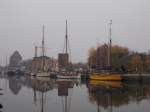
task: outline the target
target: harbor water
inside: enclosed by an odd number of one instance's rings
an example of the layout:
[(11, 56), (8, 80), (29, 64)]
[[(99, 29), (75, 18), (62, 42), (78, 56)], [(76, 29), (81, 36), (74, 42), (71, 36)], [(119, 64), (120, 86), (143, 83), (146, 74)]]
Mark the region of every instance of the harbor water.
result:
[(79, 80), (69, 80), (61, 79), (55, 80), (48, 78), (41, 78), (27, 77), (21, 76), (23, 77), (12, 76), (14, 77), (0, 77), (0, 103), (2, 107), (0, 111), (5, 112), (149, 112), (150, 108), (150, 82), (123, 82), (125, 83), (119, 82), (98, 82), (96, 81), (82, 82)]

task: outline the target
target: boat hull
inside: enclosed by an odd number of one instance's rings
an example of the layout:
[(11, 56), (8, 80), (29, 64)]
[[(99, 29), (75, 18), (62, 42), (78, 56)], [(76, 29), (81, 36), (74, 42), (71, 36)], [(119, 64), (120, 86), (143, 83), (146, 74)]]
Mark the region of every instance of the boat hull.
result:
[(92, 74), (90, 77), (91, 80), (95, 80), (108, 81), (121, 81), (122, 79), (122, 78), (121, 74)]
[(32, 74), (31, 75), (31, 76), (42, 77), (50, 77), (50, 73), (48, 72), (38, 72), (40, 73)]
[(70, 75), (64, 75), (66, 76), (62, 75), (58, 75), (57, 78), (62, 79), (80, 79), (80, 75), (76, 76)]

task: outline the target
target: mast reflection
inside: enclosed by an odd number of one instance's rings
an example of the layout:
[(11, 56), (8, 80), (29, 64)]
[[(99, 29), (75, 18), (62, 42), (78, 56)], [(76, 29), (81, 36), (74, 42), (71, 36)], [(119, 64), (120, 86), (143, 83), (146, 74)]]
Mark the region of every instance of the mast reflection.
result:
[(143, 84), (139, 83), (125, 83), (119, 82), (101, 81), (92, 81), (87, 84), (89, 94), (89, 98), (90, 102), (95, 103), (96, 103), (97, 107), (97, 112), (100, 112), (100, 109), (105, 109), (111, 111), (109, 112), (113, 112), (113, 107), (120, 107), (120, 106), (129, 104), (130, 102), (134, 102), (138, 103), (144, 100), (146, 100), (150, 99), (150, 84), (144, 83)]
[(77, 80), (73, 80), (69, 79), (71, 80), (67, 79), (68, 80), (64, 79), (58, 79), (56, 82), (58, 89), (58, 96), (62, 97), (61, 98), (62, 108), (62, 112), (70, 112), (71, 106), (71, 99), (73, 92), (73, 88), (75, 84), (78, 85), (78, 81)]
[(34, 96), (33, 97), (34, 103), (36, 106), (38, 102), (37, 97), (37, 92), (39, 93), (38, 96), (39, 94), (38, 99), (39, 97), (40, 108), (40, 112), (44, 112), (44, 108), (46, 103), (47, 96), (47, 92), (53, 89), (54, 87), (54, 80), (49, 79), (51, 78), (43, 77), (35, 77), (37, 78), (32, 78), (31, 81), (31, 86), (33, 90), (33, 94)]
[(109, 110), (111, 112), (112, 112), (113, 108), (112, 110), (112, 107), (114, 103), (113, 101), (115, 100), (113, 98), (115, 97), (116, 99), (119, 93), (120, 95), (123, 91), (123, 86), (121, 82), (117, 82), (105, 81), (90, 81), (88, 85), (89, 98), (91, 102), (96, 102), (97, 106), (97, 112), (100, 112), (100, 107), (104, 107), (102, 108)]

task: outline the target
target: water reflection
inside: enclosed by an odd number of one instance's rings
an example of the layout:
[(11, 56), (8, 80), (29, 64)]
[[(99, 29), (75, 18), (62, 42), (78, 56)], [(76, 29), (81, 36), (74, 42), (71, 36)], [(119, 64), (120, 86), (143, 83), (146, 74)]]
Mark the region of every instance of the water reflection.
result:
[(132, 103), (134, 102), (139, 103), (144, 100), (149, 100), (150, 96), (150, 88), (149, 86), (150, 84), (129, 83), (115, 82), (106, 82), (108, 81), (103, 82), (99, 81), (101, 82), (90, 82), (88, 85), (89, 98), (92, 103), (96, 103), (97, 105), (97, 112), (100, 112), (100, 107), (104, 109), (105, 110), (109, 110), (111, 112), (113, 111), (113, 107), (117, 108), (123, 105), (127, 105), (132, 102)]
[(58, 79), (56, 82), (58, 86), (58, 96), (62, 97), (61, 98), (62, 108), (62, 112), (70, 112), (71, 104), (71, 98), (73, 91), (74, 84), (78, 85), (78, 81), (76, 80), (72, 80)]
[[(150, 101), (150, 83), (127, 83), (117, 82), (95, 81), (91, 81), (86, 84), (81, 82), (78, 80), (64, 80), (60, 79), (58, 80), (54, 80), (49, 78), (45, 78), (23, 77), (8, 77), (8, 78), (4, 80), (8, 80), (9, 86), (7, 89), (11, 90), (11, 92), (6, 94), (4, 90), (4, 96), (5, 96), (9, 98), (12, 98), (12, 94), (17, 97), (14, 97), (19, 100), (20, 106), (21, 105), (23, 105), (25, 99), (29, 99), (25, 102), (30, 104), (30, 107), (28, 111), (34, 112), (33, 109), (33, 108), (37, 110), (35, 112), (48, 112), (52, 107), (54, 112), (75, 112), (75, 107), (77, 106), (80, 111), (82, 111), (82, 109), (80, 110), (80, 103), (82, 100), (82, 106), (86, 108), (86, 112), (96, 111), (99, 112), (107, 111), (112, 112), (116, 110), (114, 109), (124, 106), (129, 110), (130, 110), (132, 104), (135, 103), (138, 109), (140, 104), (143, 105), (143, 101)], [(5, 99), (0, 101), (5, 108), (8, 111), (11, 104), (7, 106), (8, 103), (3, 104), (3, 101), (6, 102), (12, 102), (8, 99), (5, 100)], [(17, 104), (14, 106), (19, 105), (18, 102), (14, 102)], [(146, 110), (150, 109), (148, 105)], [(120, 110), (120, 112), (124, 112), (124, 110)], [(17, 107), (14, 111), (14, 112), (17, 111)], [(80, 94), (85, 94), (83, 96), (81, 95)], [(55, 105), (54, 103), (53, 105), (54, 101), (55, 99)], [(85, 92), (83, 93), (79, 93), (80, 92)], [(27, 110), (22, 111), (26, 112)], [(75, 95), (78, 93), (79, 95)], [(25, 94), (26, 96), (22, 95)], [(2, 84), (3, 85), (6, 83)], [(52, 97), (49, 96), (51, 95)]]
[(21, 89), (21, 85), (22, 86), (19, 82), (20, 80), (15, 79), (17, 78), (12, 77), (8, 79), (9, 81), (9, 87), (13, 94), (16, 95), (18, 94)]
[(22, 77), (18, 79), (19, 78), (13, 77), (8, 77), (9, 85), (9, 87), (13, 94), (16, 95), (18, 94), (22, 87), (23, 86), (25, 86), (29, 88), (32, 88), (34, 91), (45, 92), (52, 90), (53, 88), (54, 81), (49, 78), (40, 77), (36, 78), (32, 77)]
[(37, 90), (39, 92), (39, 96), (38, 96), (40, 100), (40, 109), (41, 111), (39, 112), (44, 112), (44, 109), (47, 97), (46, 99), (46, 96), (47, 92), (53, 89), (54, 85), (54, 81), (49, 78), (41, 77), (36, 78), (32, 77), (30, 77), (32, 78), (28, 77), (28, 81), (30, 85), (29, 86), (33, 89), (34, 95), (34, 104), (37, 105)]
[(47, 92), (53, 90), (55, 82), (55, 81), (49, 78), (43, 77), (19, 77), (19, 78), (15, 76), (11, 77), (8, 77), (9, 89), (11, 90), (14, 95), (18, 95), (19, 91), (21, 91), (21, 88), (25, 87), (30, 88), (33, 90), (33, 97), (34, 105), (37, 106), (38, 106), (38, 103), (40, 103), (40, 112), (44, 112), (44, 106), (46, 102), (46, 98), (47, 100), (46, 96)]
[[(3, 106), (0, 102), (0, 111), (3, 107)], [(0, 96), (4, 94), (2, 93), (0, 93), (0, 95)], [(1, 87), (0, 89), (0, 92), (2, 91)]]
[(121, 82), (117, 82), (103, 81), (92, 81), (88, 84), (89, 98), (91, 102), (96, 102), (97, 106), (97, 112), (100, 112), (100, 107), (104, 107), (102, 108), (109, 110), (111, 112), (112, 112), (112, 106), (118, 106), (118, 101), (117, 103), (118, 96), (124, 92), (123, 85)]

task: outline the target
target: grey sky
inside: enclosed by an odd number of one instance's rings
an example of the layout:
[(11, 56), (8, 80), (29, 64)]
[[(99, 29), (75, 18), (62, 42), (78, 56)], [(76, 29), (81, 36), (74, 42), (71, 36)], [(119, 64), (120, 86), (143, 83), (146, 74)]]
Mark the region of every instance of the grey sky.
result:
[(62, 51), (64, 42), (65, 32), (65, 20), (68, 19), (69, 34), (69, 38), (72, 54), (72, 60), (76, 62), (79, 61), (86, 61), (88, 50), (91, 47), (96, 46), (97, 42), (102, 43), (107, 42), (108, 38), (108, 23), (111, 18), (113, 21), (113, 34), (112, 36), (113, 40), (113, 44), (117, 44), (128, 47), (134, 50), (143, 51), (147, 51), (150, 47), (150, 21), (150, 1), (148, 0), (0, 0), (0, 52), (1, 50), (0, 61), (1, 63), (5, 63), (5, 59), (6, 55), (10, 56), (14, 50), (18, 50), (22, 55), (26, 59), (34, 57), (34, 44), (40, 45), (42, 36), (42, 24), (45, 24), (46, 28), (45, 35), (46, 42), (46, 46), (52, 50), (47, 50), (47, 55), (57, 57), (57, 53)]

